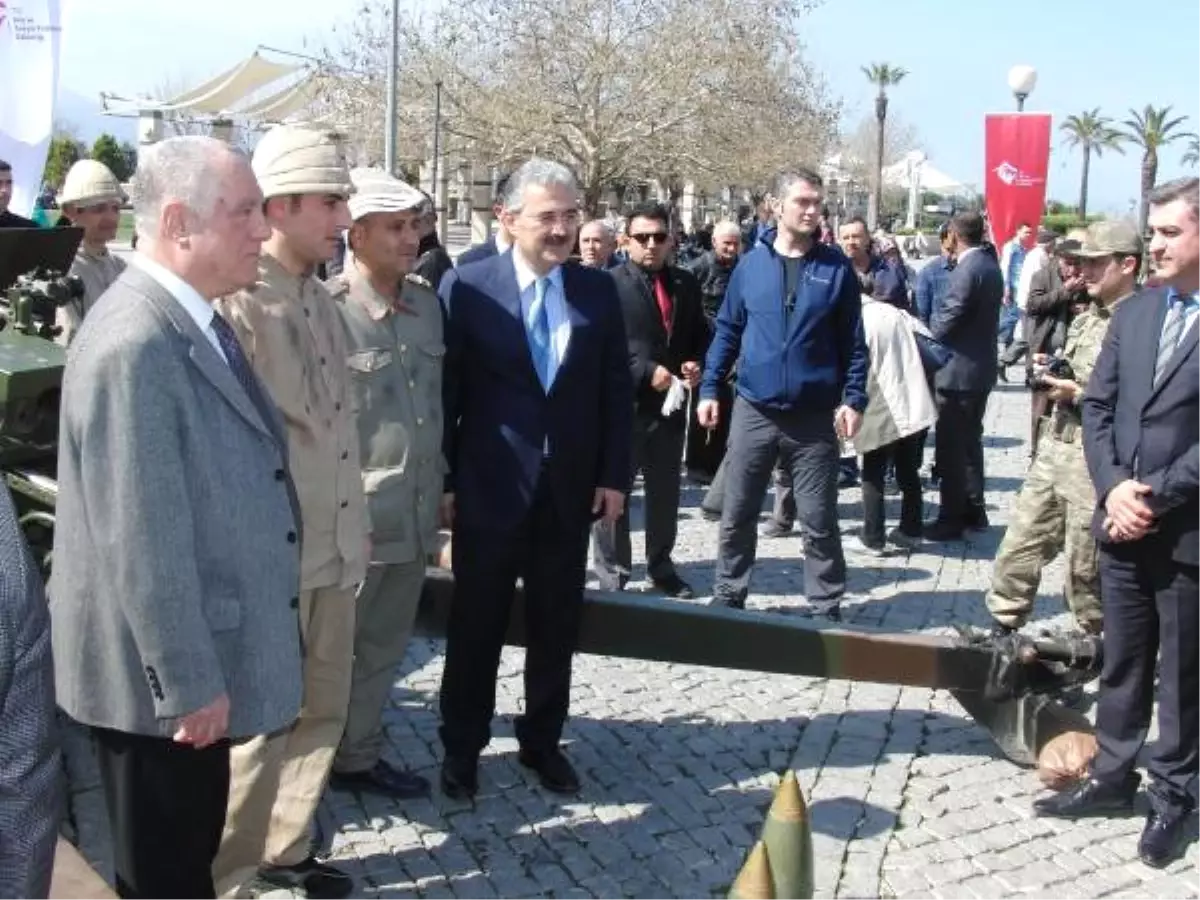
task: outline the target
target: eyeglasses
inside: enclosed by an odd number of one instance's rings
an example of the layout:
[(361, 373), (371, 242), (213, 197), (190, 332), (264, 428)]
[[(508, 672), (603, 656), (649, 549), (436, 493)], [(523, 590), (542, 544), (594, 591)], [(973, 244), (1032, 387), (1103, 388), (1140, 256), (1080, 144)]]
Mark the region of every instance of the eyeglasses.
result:
[(669, 235), (665, 232), (650, 232), (648, 233), (633, 233), (629, 234), (629, 238), (644, 246), (653, 241), (660, 245), (664, 244), (669, 240)]
[(560, 223), (564, 228), (574, 228), (579, 224), (580, 214), (576, 209), (562, 212), (548, 211), (537, 214), (531, 214), (527, 217), (533, 219), (541, 228), (550, 228)]

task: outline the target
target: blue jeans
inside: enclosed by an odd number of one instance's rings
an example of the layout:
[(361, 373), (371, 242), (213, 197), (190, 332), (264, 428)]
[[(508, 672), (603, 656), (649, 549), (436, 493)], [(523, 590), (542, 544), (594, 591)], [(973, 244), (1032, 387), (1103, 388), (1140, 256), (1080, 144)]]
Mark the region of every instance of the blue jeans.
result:
[(998, 336), (1001, 343), (1006, 348), (1012, 344), (1016, 327), (1020, 319), (1020, 309), (1014, 304), (1002, 306), (999, 315), (999, 327)]

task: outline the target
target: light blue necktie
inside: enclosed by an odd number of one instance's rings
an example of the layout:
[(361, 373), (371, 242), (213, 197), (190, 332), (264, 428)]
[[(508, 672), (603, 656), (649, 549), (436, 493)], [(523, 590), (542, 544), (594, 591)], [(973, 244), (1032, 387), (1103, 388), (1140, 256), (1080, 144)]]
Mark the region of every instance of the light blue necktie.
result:
[(1184, 302), (1183, 298), (1177, 295), (1172, 295), (1170, 303), (1161, 334), (1157, 355), (1154, 376), (1153, 385), (1157, 386), (1165, 373), (1168, 363), (1176, 350), (1182, 335), (1185, 318)]
[(531, 353), (534, 365), (543, 388), (548, 392), (550, 387), (550, 364), (552, 350), (550, 340), (550, 333), (546, 297), (549, 286), (549, 278), (541, 277), (535, 281), (535, 292), (533, 301), (530, 307), (528, 327)]

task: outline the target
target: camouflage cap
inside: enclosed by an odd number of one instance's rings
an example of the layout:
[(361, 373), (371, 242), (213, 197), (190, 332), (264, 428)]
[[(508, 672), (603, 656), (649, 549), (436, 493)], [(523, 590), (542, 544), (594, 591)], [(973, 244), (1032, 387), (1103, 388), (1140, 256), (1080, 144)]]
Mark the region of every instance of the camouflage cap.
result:
[(1076, 227), (1069, 230), (1064, 239), (1060, 241), (1056, 244), (1055, 251), (1056, 255), (1071, 257), (1078, 256), (1078, 251), (1085, 241), (1088, 229)]
[(1123, 221), (1106, 220), (1094, 223), (1087, 229), (1087, 233), (1081, 247), (1076, 251), (1076, 255), (1085, 258), (1096, 258), (1113, 255), (1139, 255), (1143, 253), (1143, 243), (1135, 227)]

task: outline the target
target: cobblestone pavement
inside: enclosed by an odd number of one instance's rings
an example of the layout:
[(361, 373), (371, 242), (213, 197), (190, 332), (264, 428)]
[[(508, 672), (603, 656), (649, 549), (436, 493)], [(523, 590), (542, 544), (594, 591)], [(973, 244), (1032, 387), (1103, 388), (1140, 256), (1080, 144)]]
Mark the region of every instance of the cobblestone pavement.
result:
[[(1032, 819), (1029, 804), (1041, 789), (1034, 773), (1009, 764), (946, 692), (583, 656), (576, 661), (568, 751), (584, 777), (584, 792), (570, 803), (546, 793), (517, 765), (511, 718), (520, 710), (522, 650), (505, 650), (500, 673), (495, 738), (481, 763), (481, 791), (474, 805), (451, 802), (436, 792), (431, 800), (402, 803), (334, 791), (327, 797), (318, 819), (333, 857), (359, 880), (359, 895), (370, 897), (723, 897), (758, 831), (781, 771), (794, 767), (808, 796), (813, 824), (817, 897), (1197, 897), (1197, 850), (1163, 873), (1136, 862), (1136, 843), (1143, 817), (1070, 823)], [(950, 622), (986, 623), (982, 595), (1007, 516), (1027, 464), (1028, 395), (1015, 385), (994, 392), (987, 417), (988, 506), (994, 527), (971, 542), (876, 560), (854, 550), (854, 538), (846, 536), (852, 598), (845, 608), (847, 622), (922, 633), (948, 633)], [(437, 776), (436, 701), (442, 666), (440, 642), (414, 640), (386, 716), (391, 761)], [(801, 606), (797, 537), (761, 541), (750, 606)], [(717, 527), (698, 517), (699, 488), (686, 489), (677, 556), (682, 574), (704, 593), (710, 588)], [(1031, 628), (1064, 626), (1061, 562), (1050, 568)], [(844, 490), (840, 499), (845, 532), (859, 526), (858, 490)]]

